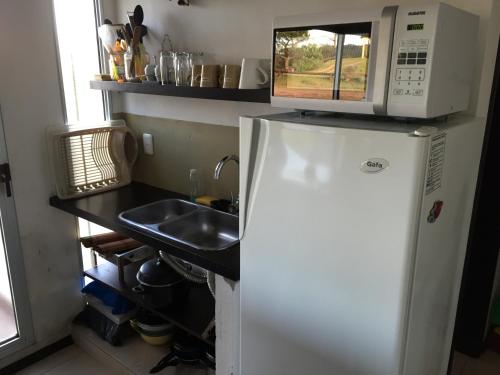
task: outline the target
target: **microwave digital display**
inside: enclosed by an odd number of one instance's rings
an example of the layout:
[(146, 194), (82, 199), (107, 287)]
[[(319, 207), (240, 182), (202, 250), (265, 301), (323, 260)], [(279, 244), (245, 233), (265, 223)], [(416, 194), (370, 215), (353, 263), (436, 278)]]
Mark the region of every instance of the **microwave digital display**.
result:
[(417, 31), (424, 30), (424, 24), (408, 24), (407, 27), (407, 31)]
[(280, 29), (274, 29), (273, 66), (273, 95), (280, 97), (358, 101), (366, 100), (367, 86), (367, 74), (370, 51), (372, 23), (361, 23)]

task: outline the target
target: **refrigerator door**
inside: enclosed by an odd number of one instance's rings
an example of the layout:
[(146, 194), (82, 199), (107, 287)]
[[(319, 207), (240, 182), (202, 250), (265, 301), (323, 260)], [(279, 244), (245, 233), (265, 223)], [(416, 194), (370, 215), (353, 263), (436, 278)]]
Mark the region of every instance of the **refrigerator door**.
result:
[(332, 375), (391, 375), (400, 373), (404, 348), (409, 296), (429, 138), (413, 137), (403, 133), (348, 129), (242, 118), (240, 131), (241, 299), (241, 375)]

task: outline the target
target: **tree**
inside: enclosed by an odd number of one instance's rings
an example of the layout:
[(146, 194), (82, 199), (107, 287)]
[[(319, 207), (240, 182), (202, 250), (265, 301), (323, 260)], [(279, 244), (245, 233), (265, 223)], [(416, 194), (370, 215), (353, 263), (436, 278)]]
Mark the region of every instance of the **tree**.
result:
[(305, 40), (309, 37), (309, 33), (306, 29), (302, 31), (278, 31), (276, 37), (276, 46), (277, 52), (283, 55), (284, 61), (284, 68), (286, 72), (289, 67), (290, 52), (289, 54), (290, 48), (294, 48), (297, 44)]

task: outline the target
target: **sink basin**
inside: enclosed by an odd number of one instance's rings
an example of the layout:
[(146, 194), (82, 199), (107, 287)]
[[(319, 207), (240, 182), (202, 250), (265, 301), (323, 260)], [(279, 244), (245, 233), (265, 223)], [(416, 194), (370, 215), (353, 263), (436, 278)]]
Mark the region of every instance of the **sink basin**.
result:
[(176, 199), (169, 199), (155, 202), (123, 212), (119, 216), (120, 219), (129, 223), (141, 225), (148, 224), (159, 224), (189, 213), (198, 209), (198, 205), (187, 201)]
[(211, 250), (218, 250), (225, 249), (237, 242), (239, 238), (238, 223), (237, 217), (216, 210), (200, 209), (197, 211), (171, 222), (167, 222), (159, 226), (158, 231), (185, 244), (189, 245), (198, 249)]
[(227, 249), (238, 242), (239, 236), (238, 217), (187, 201), (176, 199), (167, 199), (122, 212), (118, 217), (123, 221), (134, 227), (140, 228), (149, 233), (189, 246), (198, 250), (214, 251)]

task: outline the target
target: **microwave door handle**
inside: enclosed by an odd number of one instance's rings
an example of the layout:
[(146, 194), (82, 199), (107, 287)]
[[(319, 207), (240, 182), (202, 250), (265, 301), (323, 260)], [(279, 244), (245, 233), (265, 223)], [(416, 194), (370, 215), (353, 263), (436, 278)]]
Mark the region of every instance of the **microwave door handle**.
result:
[(374, 84), (373, 110), (376, 115), (387, 115), (387, 104), (390, 79), (390, 72), (392, 56), (394, 34), (396, 17), (398, 8), (398, 6), (388, 6), (383, 9), (380, 21), (378, 37), (378, 42), (376, 62)]

